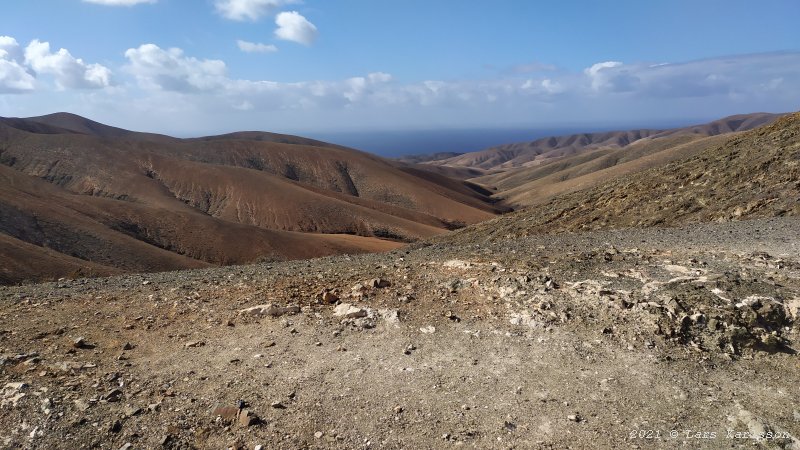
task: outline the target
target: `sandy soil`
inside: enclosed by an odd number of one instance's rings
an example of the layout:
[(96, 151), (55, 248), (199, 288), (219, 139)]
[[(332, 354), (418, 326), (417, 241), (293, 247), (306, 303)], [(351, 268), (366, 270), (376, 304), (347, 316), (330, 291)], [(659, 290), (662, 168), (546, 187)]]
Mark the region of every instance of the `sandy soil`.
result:
[(18, 448), (416, 448), (800, 448), (800, 361), (795, 351), (800, 334), (800, 220), (772, 219), (686, 228), (564, 234), (495, 241), (428, 241), (384, 254), (344, 256), (306, 261), (94, 279), (0, 288), (0, 447)]

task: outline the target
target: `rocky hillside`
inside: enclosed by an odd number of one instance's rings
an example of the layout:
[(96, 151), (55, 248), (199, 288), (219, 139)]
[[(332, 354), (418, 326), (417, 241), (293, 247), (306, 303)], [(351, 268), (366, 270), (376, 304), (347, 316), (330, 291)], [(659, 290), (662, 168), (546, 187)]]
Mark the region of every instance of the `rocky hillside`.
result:
[(735, 136), (719, 147), (709, 149), (692, 157), (555, 198), (532, 209), (519, 211), (502, 218), (480, 224), (453, 238), (469, 240), (482, 235), (500, 236), (629, 227), (672, 226), (703, 222), (720, 222), (749, 218), (800, 215), (800, 112), (780, 118), (773, 124)]
[[(800, 374), (797, 354), (800, 326), (800, 221), (783, 218), (665, 229), (594, 232), (444, 244), (422, 244), (389, 253), (157, 274), (132, 275), (0, 288), (0, 445), (4, 448), (216, 449), (293, 448), (438, 448), (462, 445), (477, 448), (800, 448)], [(695, 431), (708, 433), (702, 442), (694, 438)]]
[(256, 132), (248, 132), (194, 139), (182, 139), (118, 129), (69, 114), (57, 114), (27, 119), (0, 119), (0, 233), (7, 244), (0, 246), (2, 261), (15, 261), (0, 265), (0, 284), (80, 275), (167, 270), (384, 250), (490, 218), (503, 209), (474, 185), (347, 148), (298, 137)]
[(476, 448), (800, 448), (800, 220), (797, 216), (800, 115), (789, 115), (768, 127), (738, 135), (721, 146), (687, 159), (551, 200), (544, 205), (382, 253), (167, 272), (0, 287), (0, 445), (6, 448), (202, 449), (207, 448), (434, 448), (465, 446)]
[(517, 167), (538, 165), (550, 160), (572, 156), (599, 149), (619, 149), (644, 139), (655, 139), (680, 135), (697, 137), (702, 136), (710, 136), (748, 130), (762, 126), (775, 120), (780, 115), (764, 113), (754, 113), (727, 117), (710, 123), (681, 128), (661, 130), (647, 129), (590, 133), (548, 137), (529, 142), (507, 144), (489, 148), (481, 151), (467, 153), (449, 158), (430, 162), (437, 165), (490, 169), (508, 169)]
[(588, 188), (614, 179), (652, 168), (662, 166), (670, 162), (685, 159), (707, 150), (718, 147), (730, 139), (731, 133), (714, 136), (704, 137), (692, 135), (679, 135), (640, 140), (623, 148), (605, 148), (544, 163), (536, 166), (504, 171), (497, 174), (484, 176), (470, 180), (476, 184), (492, 186), (494, 198), (519, 208), (534, 206), (562, 194)]

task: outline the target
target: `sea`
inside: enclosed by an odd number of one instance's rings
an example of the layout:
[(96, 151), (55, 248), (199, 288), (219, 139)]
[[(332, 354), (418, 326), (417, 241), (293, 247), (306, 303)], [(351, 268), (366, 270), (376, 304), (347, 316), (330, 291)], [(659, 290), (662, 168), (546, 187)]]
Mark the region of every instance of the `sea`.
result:
[(687, 120), (679, 122), (620, 126), (542, 128), (460, 129), (398, 130), (376, 131), (355, 131), (305, 132), (303, 136), (353, 148), (391, 158), (409, 155), (418, 155), (445, 152), (463, 153), (477, 151), (503, 144), (531, 141), (545, 137), (605, 131), (626, 130), (641, 128), (666, 129), (700, 122)]

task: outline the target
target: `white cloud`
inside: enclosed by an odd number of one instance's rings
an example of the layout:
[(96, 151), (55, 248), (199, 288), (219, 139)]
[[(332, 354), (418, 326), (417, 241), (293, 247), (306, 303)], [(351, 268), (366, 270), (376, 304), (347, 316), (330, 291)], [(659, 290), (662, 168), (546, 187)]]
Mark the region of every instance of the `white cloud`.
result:
[(563, 93), (566, 89), (561, 82), (547, 78), (540, 80), (528, 79), (521, 85), (521, 89), (533, 94), (550, 94), (554, 95)]
[[(342, 79), (287, 82), (238, 78), (229, 74), (225, 61), (189, 56), (178, 48), (163, 49), (151, 43), (127, 50), (124, 72), (140, 89), (99, 90), (94, 93), (46, 92), (26, 97), (41, 109), (89, 112), (89, 108), (96, 108), (98, 118), (107, 113), (129, 118), (126, 127), (187, 134), (239, 129), (263, 129), (268, 122), (270, 130), (309, 128), (423, 126), (505, 126), (523, 123), (554, 124), (577, 123), (605, 124), (611, 121), (637, 123), (647, 121), (718, 117), (734, 113), (760, 110), (775, 111), (796, 109), (800, 101), (800, 52), (743, 55), (679, 63), (654, 64), (605, 61), (577, 71), (559, 69), (523, 74), (502, 73), (492, 79), (404, 82), (384, 72), (373, 72)], [(0, 93), (21, 92), (39, 87), (35, 68), (8, 55), (21, 52), (15, 40), (0, 37)], [(6, 110), (26, 110), (28, 102), (7, 101)], [(97, 78), (86, 64), (80, 80), (103, 79), (100, 69)], [(59, 103), (59, 99), (75, 96), (73, 104)], [(47, 50), (44, 55), (59, 56)]]
[(268, 53), (275, 52), (279, 49), (276, 46), (271, 44), (255, 43), (242, 40), (237, 40), (237, 45), (240, 50), (247, 53)]
[(544, 79), (541, 83), (541, 86), (548, 92), (552, 94), (556, 94), (564, 92), (564, 88), (560, 82), (548, 79)]
[(7, 59), (20, 61), (23, 57), (23, 53), (21, 48), (16, 39), (12, 37), (8, 36), (0, 36), (0, 50), (5, 50)]
[(197, 91), (210, 91), (224, 87), (228, 80), (226, 76), (227, 69), (225, 63), (220, 60), (202, 60), (192, 57), (186, 57), (180, 48), (172, 48), (165, 50), (153, 44), (144, 44), (137, 48), (128, 49), (125, 53), (125, 57), (129, 60), (127, 71), (133, 75), (143, 88), (182, 92)]
[(376, 72), (368, 74), (368, 80), (372, 83), (384, 83), (388, 82), (392, 80), (392, 75), (387, 73), (381, 72)]
[(294, 0), (215, 0), (215, 7), (218, 13), (227, 19), (239, 21), (247, 21), (245, 20), (255, 21), (269, 14), (281, 6), (298, 2)]
[(110, 6), (132, 6), (140, 4), (154, 4), (159, 0), (83, 0), (83, 2), (101, 5)]
[[(450, 81), (430, 80), (413, 83), (399, 83), (385, 72), (375, 72), (339, 80), (315, 80), (292, 82), (230, 78), (225, 61), (188, 56), (179, 48), (163, 49), (151, 43), (127, 50), (125, 73), (132, 75), (146, 95), (159, 96), (158, 92), (170, 92), (186, 96), (184, 102), (201, 101), (207, 104), (215, 100), (214, 112), (222, 109), (259, 112), (292, 110), (323, 111), (394, 108), (423, 110), (437, 108), (480, 112), (493, 109), (536, 108), (565, 109), (571, 107), (598, 110), (624, 102), (648, 105), (655, 98), (676, 102), (680, 99), (718, 98), (717, 102), (729, 101), (745, 102), (749, 99), (765, 100), (771, 98), (797, 98), (800, 84), (800, 52), (737, 56), (681, 63), (645, 63), (627, 64), (617, 61), (600, 62), (580, 71), (551, 70), (541, 76), (521, 79), (513, 76), (498, 79)], [(5, 55), (3, 69), (5, 91), (9, 91), (13, 81), (17, 91), (31, 88), (33, 81), (25, 70), (76, 65), (83, 70), (76, 70), (82, 83), (101, 85), (107, 82), (107, 69), (84, 64), (64, 51), (53, 53), (41, 43), (33, 42), (28, 52), (40, 47), (41, 58), (31, 58), (29, 69)], [(255, 50), (267, 45), (242, 41), (238, 45), (244, 50)], [(15, 41), (0, 38), (0, 47), (14, 52)]]
[(33, 40), (24, 50), (24, 63), (38, 74), (48, 74), (53, 76), (59, 89), (96, 89), (111, 86), (111, 70), (99, 64), (87, 64), (81, 59), (73, 57), (67, 49), (61, 48), (56, 53), (51, 52), (49, 43)]
[(33, 90), (35, 87), (35, 79), (18, 61), (22, 53), (17, 41), (13, 38), (6, 36), (0, 36), (0, 94), (7, 93), (19, 93)]
[[(750, 96), (764, 91), (764, 87), (773, 85), (775, 79), (791, 79), (800, 82), (800, 52), (776, 52), (699, 60), (681, 63), (669, 63), (649, 64), (645, 63), (625, 64), (616, 62), (596, 64), (584, 71), (590, 86), (596, 92), (602, 94), (626, 93), (641, 98), (658, 98), (662, 99), (691, 98), (722, 96)], [(795, 90), (786, 88), (786, 92)]]
[(630, 74), (628, 69), (622, 62), (614, 61), (608, 61), (595, 64), (583, 71), (591, 82), (591, 86), (594, 91), (615, 92), (623, 92), (633, 90), (633, 86), (639, 81), (635, 76)]
[(73, 57), (66, 49), (59, 49), (56, 53), (51, 52), (49, 43), (33, 40), (24, 50), (12, 36), (0, 36), (0, 93), (33, 91), (37, 86), (37, 76), (43, 74), (52, 75), (58, 89), (97, 89), (111, 86), (112, 71), (101, 64), (87, 64), (81, 59)]
[[(385, 83), (391, 81), (392, 77), (390, 74), (381, 72), (369, 73), (366, 77), (355, 77), (345, 80), (340, 94), (352, 104), (376, 93), (376, 88)], [(334, 85), (334, 90), (338, 89)]]
[(0, 94), (9, 93), (19, 93), (31, 91), (35, 89), (35, 78), (27, 72), (24, 68), (14, 61), (9, 61), (3, 58), (3, 53), (0, 51)]
[(282, 12), (276, 16), (275, 21), (279, 28), (275, 30), (275, 34), (279, 39), (296, 42), (306, 45), (310, 45), (316, 38), (318, 34), (317, 28), (303, 16), (296, 11)]
[(614, 61), (608, 61), (604, 62), (597, 63), (586, 69), (585, 68), (585, 73), (591, 77), (596, 76), (601, 70), (606, 69), (613, 68), (622, 66), (623, 64), (622, 62)]

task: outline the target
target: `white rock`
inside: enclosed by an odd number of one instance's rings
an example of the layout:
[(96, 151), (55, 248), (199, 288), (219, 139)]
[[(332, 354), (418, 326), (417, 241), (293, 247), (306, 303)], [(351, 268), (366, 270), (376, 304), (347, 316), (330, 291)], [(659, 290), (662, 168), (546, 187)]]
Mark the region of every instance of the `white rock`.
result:
[(266, 304), (264, 305), (259, 305), (244, 309), (239, 312), (240, 314), (260, 316), (266, 315), (276, 317), (288, 314), (296, 314), (300, 312), (300, 307), (296, 305), (283, 307), (270, 304)]
[(419, 329), (422, 333), (429, 334), (435, 333), (436, 330), (434, 326), (429, 326), (425, 327)]
[(748, 307), (752, 308), (758, 304), (764, 305), (772, 302), (776, 302), (774, 298), (770, 297), (755, 295), (750, 295), (735, 305), (738, 308)]
[(711, 289), (711, 292), (715, 294), (717, 297), (725, 301), (730, 302), (731, 300), (723, 295), (723, 294), (727, 293), (726, 292), (716, 287)]
[(688, 275), (693, 273), (693, 271), (687, 267), (676, 265), (667, 264), (663, 268), (669, 272)]
[(466, 269), (472, 267), (473, 263), (456, 259), (452, 259), (454, 260), (449, 260), (441, 264), (446, 268), (457, 269)]
[(369, 312), (365, 309), (357, 307), (348, 303), (341, 303), (335, 307), (333, 312), (334, 316), (341, 317), (348, 319), (366, 317)]
[(0, 406), (3, 407), (9, 405), (16, 408), (18, 402), (26, 395), (22, 390), (28, 387), (27, 383), (19, 382), (10, 382), (5, 385), (2, 392), (2, 396), (0, 398)]

